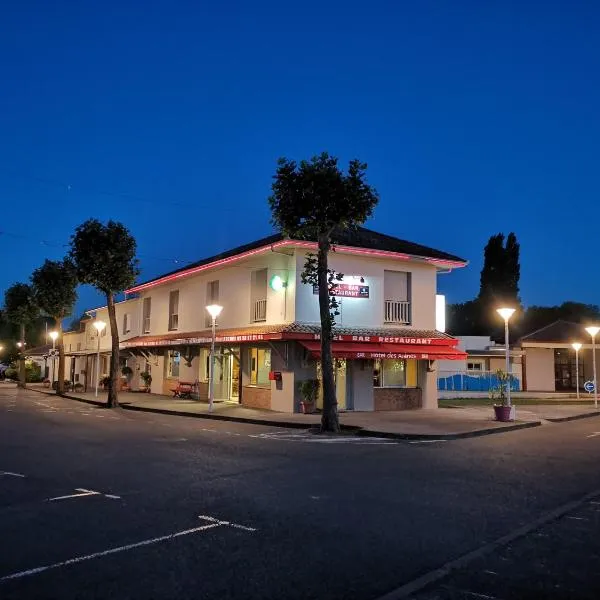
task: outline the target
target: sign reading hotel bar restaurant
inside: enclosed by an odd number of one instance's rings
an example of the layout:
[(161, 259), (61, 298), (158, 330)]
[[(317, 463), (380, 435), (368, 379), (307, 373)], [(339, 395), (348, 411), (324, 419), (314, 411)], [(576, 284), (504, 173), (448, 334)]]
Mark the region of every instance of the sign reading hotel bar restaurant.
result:
[[(360, 298), (369, 298), (369, 286), (365, 285), (361, 285), (338, 283), (333, 290), (330, 291), (330, 296)], [(319, 290), (317, 285), (313, 285), (313, 294), (318, 294)]]

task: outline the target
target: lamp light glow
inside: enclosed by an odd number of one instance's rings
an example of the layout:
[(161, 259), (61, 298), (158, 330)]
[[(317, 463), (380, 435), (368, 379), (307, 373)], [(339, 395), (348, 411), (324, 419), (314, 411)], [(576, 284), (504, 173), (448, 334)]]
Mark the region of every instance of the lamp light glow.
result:
[(98, 320), (93, 323), (93, 324), (96, 329), (97, 329), (98, 333), (100, 333), (105, 329), (106, 325), (106, 324), (104, 321)]
[(214, 305), (210, 305), (206, 306), (206, 310), (208, 311), (212, 318), (216, 319), (219, 316), (223, 309), (223, 307), (219, 305), (213, 304)]
[(52, 331), (48, 333), (50, 337), (54, 342), (58, 337), (59, 335), (57, 331)]
[(600, 331), (600, 327), (596, 326), (590, 326), (585, 328), (588, 334), (590, 334), (590, 336), (595, 337)]
[(507, 308), (499, 308), (497, 309), (497, 313), (506, 321), (508, 321), (515, 312), (515, 310), (517, 309), (505, 307)]
[(273, 275), (270, 280), (269, 286), (275, 291), (279, 291), (285, 288), (286, 284), (281, 277), (282, 276), (277, 275)]
[(582, 345), (582, 344), (578, 342), (575, 342), (571, 344), (573, 349), (577, 352), (581, 349)]

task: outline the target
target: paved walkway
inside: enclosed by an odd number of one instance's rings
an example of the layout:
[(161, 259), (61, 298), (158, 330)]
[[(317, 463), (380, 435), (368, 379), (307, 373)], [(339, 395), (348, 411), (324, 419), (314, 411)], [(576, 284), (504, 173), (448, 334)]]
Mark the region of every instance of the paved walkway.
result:
[[(517, 422), (501, 423), (494, 420), (491, 407), (481, 406), (427, 410), (373, 412), (340, 412), (340, 424), (349, 432), (353, 431), (359, 435), (382, 436), (410, 439), (451, 439), (481, 435), (540, 425), (544, 422), (557, 422), (592, 416), (600, 414), (593, 406), (571, 405), (559, 405), (554, 403), (547, 405), (536, 405), (517, 408)], [(219, 420), (224, 420), (282, 427), (306, 429), (320, 425), (320, 415), (287, 414), (266, 410), (246, 408), (239, 405), (222, 402), (215, 403), (213, 412), (209, 413), (207, 403), (190, 400), (182, 400), (168, 396), (120, 392), (119, 401), (124, 409), (135, 410)], [(69, 397), (86, 402), (102, 404), (106, 403), (106, 393), (102, 391), (96, 399), (93, 393), (68, 393)], [(39, 386), (29, 386), (33, 389), (48, 392)]]

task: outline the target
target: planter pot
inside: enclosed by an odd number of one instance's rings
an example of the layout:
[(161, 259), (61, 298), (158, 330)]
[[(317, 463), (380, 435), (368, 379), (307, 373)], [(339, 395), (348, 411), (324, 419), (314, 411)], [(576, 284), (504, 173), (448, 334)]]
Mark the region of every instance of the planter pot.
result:
[(315, 408), (315, 403), (313, 402), (310, 403), (302, 401), (300, 404), (302, 411), (303, 414), (311, 414), (314, 412)]
[(494, 409), (496, 420), (502, 422), (508, 422), (514, 420), (514, 406), (494, 405)]

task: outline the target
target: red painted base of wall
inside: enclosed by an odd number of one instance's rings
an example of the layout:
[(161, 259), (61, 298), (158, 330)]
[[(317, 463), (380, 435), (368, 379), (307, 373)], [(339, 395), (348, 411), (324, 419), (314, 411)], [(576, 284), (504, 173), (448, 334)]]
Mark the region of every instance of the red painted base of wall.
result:
[(407, 410), (422, 408), (422, 393), (421, 389), (415, 388), (406, 389), (402, 388), (374, 388), (374, 411), (384, 411)]
[(242, 406), (250, 408), (271, 409), (271, 390), (267, 388), (247, 387), (243, 387), (242, 394)]

